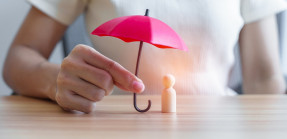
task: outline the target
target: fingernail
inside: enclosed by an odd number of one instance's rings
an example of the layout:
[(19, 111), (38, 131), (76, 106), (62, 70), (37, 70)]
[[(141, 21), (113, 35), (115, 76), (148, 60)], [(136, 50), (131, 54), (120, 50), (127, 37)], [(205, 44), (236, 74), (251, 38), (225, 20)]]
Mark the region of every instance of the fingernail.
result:
[(142, 82), (136, 81), (134, 81), (132, 85), (133, 89), (137, 91), (135, 92), (139, 92), (139, 93), (143, 91), (144, 90), (144, 86)]

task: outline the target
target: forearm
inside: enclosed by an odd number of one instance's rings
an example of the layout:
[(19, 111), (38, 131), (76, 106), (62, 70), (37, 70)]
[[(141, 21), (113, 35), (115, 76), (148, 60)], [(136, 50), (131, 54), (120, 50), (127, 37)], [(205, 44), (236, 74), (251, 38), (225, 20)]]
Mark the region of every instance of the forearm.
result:
[(54, 100), (56, 91), (56, 81), (60, 66), (55, 64), (49, 63), (46, 58), (45, 58), (36, 51), (28, 47), (24, 46), (15, 46), (11, 47), (6, 60), (3, 73), (4, 79), (9, 86), (16, 92), (23, 95), (40, 98), (48, 98)]
[(285, 93), (286, 88), (285, 81), (282, 75), (273, 75), (268, 78), (262, 79), (263, 78), (253, 79), (247, 79), (243, 81), (243, 88), (244, 94), (285, 94), (286, 92)]
[(286, 88), (285, 83), (282, 72), (280, 66), (279, 54), (278, 45), (279, 47), (278, 38), (277, 25), (275, 16), (270, 16), (258, 21), (248, 24), (244, 26), (241, 32), (239, 41), (240, 45), (241, 61), (243, 80), (243, 89), (245, 94), (255, 94), (253, 93), (260, 94), (283, 94)]

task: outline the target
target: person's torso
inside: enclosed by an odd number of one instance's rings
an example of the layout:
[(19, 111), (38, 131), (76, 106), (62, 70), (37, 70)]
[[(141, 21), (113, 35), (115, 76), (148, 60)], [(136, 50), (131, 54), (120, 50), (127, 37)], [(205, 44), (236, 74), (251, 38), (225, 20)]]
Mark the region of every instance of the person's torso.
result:
[[(176, 77), (176, 82), (174, 87), (178, 94), (191, 94), (226, 95), (228, 92), (227, 84), (230, 70), (233, 65), (234, 61), (233, 49), (238, 39), (239, 33), (244, 23), (240, 13), (240, 0), (223, 0), (219, 1), (209, 0), (132, 0), (91, 0), (87, 9), (86, 14), (87, 29), (89, 33), (101, 24), (111, 19), (118, 17), (132, 15), (144, 15), (146, 9), (150, 9), (149, 16), (156, 18), (166, 23), (178, 33), (182, 38), (190, 50), (186, 52), (174, 49), (160, 49), (144, 42), (139, 69), (139, 76), (146, 85), (146, 89), (143, 94), (160, 94), (163, 88), (162, 77), (166, 74), (172, 74)], [(113, 37), (105, 37), (91, 36), (91, 38), (96, 50), (108, 57), (116, 61), (129, 70), (134, 73), (139, 45), (139, 42), (127, 43)], [(114, 92), (123, 93), (118, 90)]]

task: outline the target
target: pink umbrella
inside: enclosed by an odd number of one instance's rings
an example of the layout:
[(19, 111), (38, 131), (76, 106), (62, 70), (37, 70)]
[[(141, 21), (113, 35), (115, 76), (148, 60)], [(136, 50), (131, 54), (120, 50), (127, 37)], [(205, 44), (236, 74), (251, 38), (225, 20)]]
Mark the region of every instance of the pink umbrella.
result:
[[(143, 42), (149, 43), (159, 48), (168, 48), (179, 49), (184, 51), (188, 50), (182, 39), (179, 36), (173, 29), (163, 22), (157, 19), (148, 16), (148, 8), (144, 16), (138, 15), (130, 16), (126, 16), (113, 19), (106, 22), (95, 29), (91, 34), (101, 36), (110, 36), (118, 38), (126, 42), (140, 41), (139, 51), (137, 59), (135, 75), (137, 76), (138, 72), (138, 67), (140, 59)], [(136, 93), (134, 93), (134, 105), (135, 109), (139, 112), (145, 112), (149, 110), (151, 106), (151, 100), (148, 101), (148, 106), (146, 109), (142, 110), (137, 107), (136, 100)]]

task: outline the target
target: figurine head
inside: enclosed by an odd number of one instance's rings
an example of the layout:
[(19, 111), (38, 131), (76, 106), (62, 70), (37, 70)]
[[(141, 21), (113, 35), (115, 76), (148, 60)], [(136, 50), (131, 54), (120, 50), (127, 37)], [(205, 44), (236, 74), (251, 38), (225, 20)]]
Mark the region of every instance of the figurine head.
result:
[(163, 79), (163, 84), (165, 88), (170, 88), (174, 86), (175, 82), (175, 77), (173, 75), (169, 74), (168, 74), (164, 76)]

